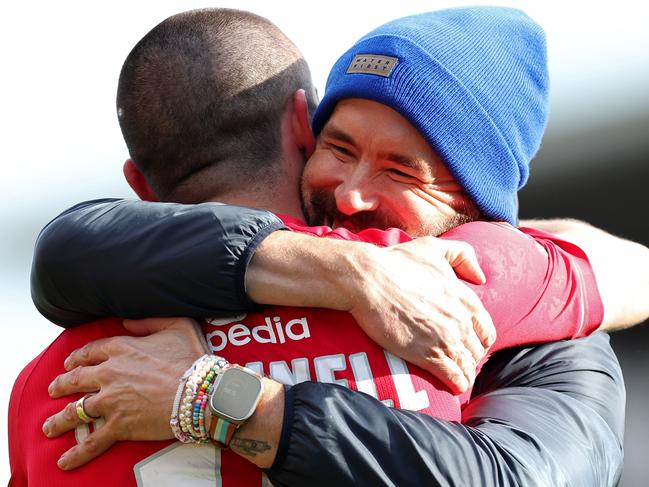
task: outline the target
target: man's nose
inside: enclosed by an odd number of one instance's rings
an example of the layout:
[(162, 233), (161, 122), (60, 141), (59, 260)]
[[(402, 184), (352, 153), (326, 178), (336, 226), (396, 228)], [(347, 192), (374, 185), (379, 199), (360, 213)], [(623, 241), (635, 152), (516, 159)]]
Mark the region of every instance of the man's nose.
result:
[(372, 190), (371, 185), (364, 176), (356, 170), (349, 180), (344, 181), (336, 187), (334, 194), (338, 210), (345, 215), (351, 215), (359, 212), (376, 210), (378, 206), (378, 199)]

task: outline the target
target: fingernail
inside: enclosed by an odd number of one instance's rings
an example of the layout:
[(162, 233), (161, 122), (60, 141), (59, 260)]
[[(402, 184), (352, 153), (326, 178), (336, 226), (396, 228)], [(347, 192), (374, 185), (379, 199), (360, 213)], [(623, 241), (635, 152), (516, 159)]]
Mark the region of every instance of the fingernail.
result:
[(47, 390), (49, 395), (53, 395), (52, 394), (54, 388), (54, 385), (55, 381), (54, 381), (50, 383)]
[(63, 470), (67, 469), (66, 456), (64, 453), (59, 459), (57, 462), (58, 467)]
[(42, 427), (42, 430), (45, 435), (49, 437), (49, 430), (51, 418), (48, 418), (44, 423)]
[(64, 365), (65, 370), (69, 370), (69, 368), (71, 360), (69, 356), (65, 359), (63, 366)]

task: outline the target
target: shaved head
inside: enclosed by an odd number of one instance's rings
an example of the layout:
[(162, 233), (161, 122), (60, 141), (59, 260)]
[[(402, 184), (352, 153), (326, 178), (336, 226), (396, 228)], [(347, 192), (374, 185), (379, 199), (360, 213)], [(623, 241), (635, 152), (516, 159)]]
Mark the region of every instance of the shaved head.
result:
[(131, 156), (160, 200), (195, 202), (227, 191), (234, 185), (265, 184), (276, 171), (281, 149), (281, 119), (284, 108), (297, 89), (304, 89), (312, 110), (317, 102), (308, 67), (299, 50), (276, 26), (266, 19), (247, 12), (227, 9), (202, 9), (174, 15), (159, 24), (138, 43), (127, 57), (120, 75), (117, 97), (118, 118)]

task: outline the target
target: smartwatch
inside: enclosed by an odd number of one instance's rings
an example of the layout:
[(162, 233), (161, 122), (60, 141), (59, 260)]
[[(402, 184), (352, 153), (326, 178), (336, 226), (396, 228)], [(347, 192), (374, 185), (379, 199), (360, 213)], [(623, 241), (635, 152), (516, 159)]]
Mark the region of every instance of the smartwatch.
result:
[(209, 436), (220, 448), (227, 448), (237, 428), (253, 415), (263, 391), (263, 384), (260, 376), (250, 369), (230, 363), (216, 378), (212, 392), (208, 402), (212, 417), (209, 430)]

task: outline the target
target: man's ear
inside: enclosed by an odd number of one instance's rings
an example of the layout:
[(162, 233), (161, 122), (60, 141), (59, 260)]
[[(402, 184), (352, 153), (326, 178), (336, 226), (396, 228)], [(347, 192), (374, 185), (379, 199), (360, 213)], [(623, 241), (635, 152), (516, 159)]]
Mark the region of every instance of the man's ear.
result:
[(141, 199), (145, 201), (150, 201), (154, 202), (159, 200), (151, 188), (145, 177), (135, 164), (132, 159), (127, 159), (123, 167), (123, 172), (128, 184), (138, 196)]
[(309, 158), (315, 150), (315, 139), (311, 127), (309, 110), (305, 90), (299, 89), (293, 94), (293, 104), (294, 108), (293, 117), (293, 129), (296, 139), (300, 148), (304, 150), (306, 158)]

